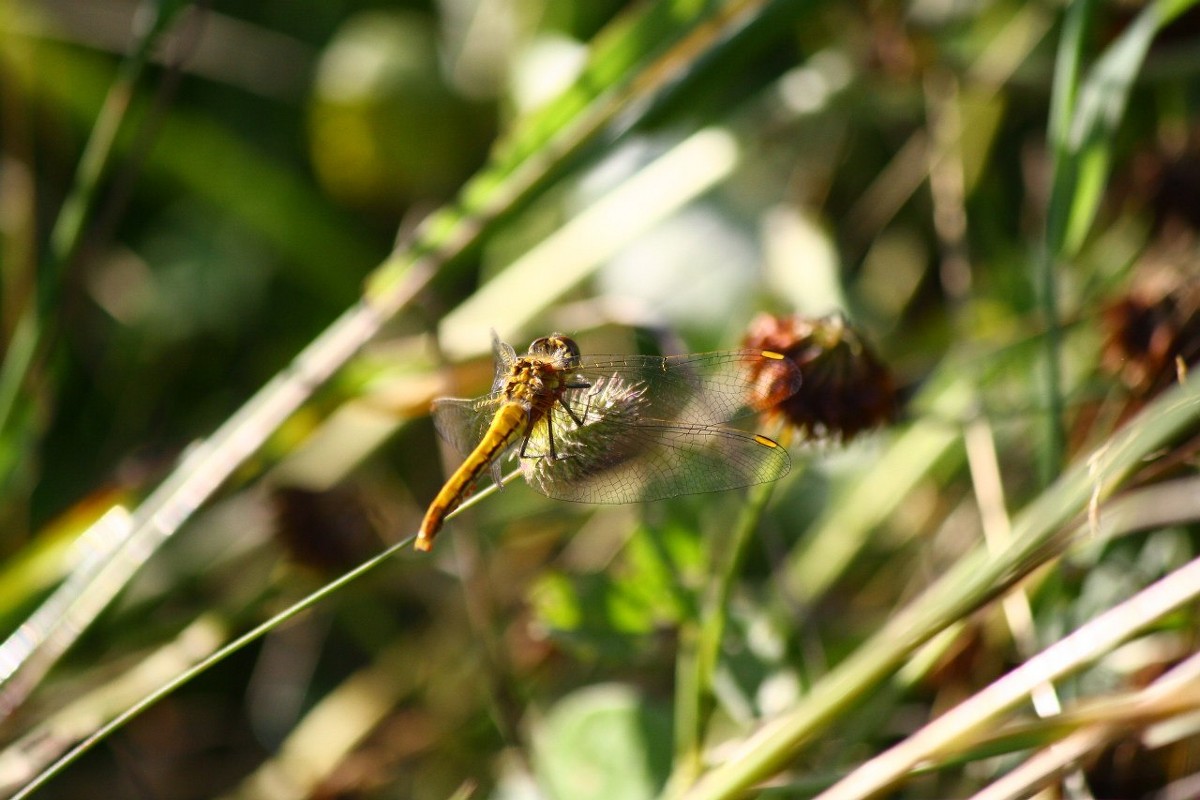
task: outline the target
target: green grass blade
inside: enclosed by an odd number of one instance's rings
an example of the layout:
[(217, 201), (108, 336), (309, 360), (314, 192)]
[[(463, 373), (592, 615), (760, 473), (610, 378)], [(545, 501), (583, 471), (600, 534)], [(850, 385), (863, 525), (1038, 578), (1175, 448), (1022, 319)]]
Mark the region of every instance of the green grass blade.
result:
[[(641, 7), (635, 12), (619, 19), (597, 37), (581, 75), (556, 98), (514, 126), (512, 132), (497, 146), (489, 165), (465, 185), (456, 203), (435, 212), (418, 228), (411, 246), (412, 259), (450, 262), (478, 242), (497, 220), (518, 209), (577, 160), (587, 147), (599, 143), (604, 135), (627, 129), (650, 110), (652, 102), (739, 29), (772, 6), (786, 5), (785, 0), (729, 0), (725, 2), (673, 0)], [(395, 308), (386, 295), (403, 280), (403, 261), (378, 271), (370, 278), (367, 296), (385, 308)]]
[(1153, 40), (1162, 27), (1194, 4), (1189, 0), (1164, 0), (1147, 6), (1115, 42), (1102, 55), (1079, 84), (1081, 63), (1088, 18), (1094, 9), (1090, 2), (1073, 3), (1067, 10), (1056, 69), (1048, 136), (1053, 156), (1052, 178), (1044, 242), (1035, 261), (1036, 285), (1046, 331), (1046, 355), (1042, 366), (1041, 387), (1046, 420), (1040, 446), (1039, 464), (1043, 483), (1047, 483), (1059, 472), (1066, 440), (1063, 424), (1060, 318), (1056, 274), (1059, 263), (1076, 257), (1094, 221), (1107, 185), (1118, 126), (1123, 118), (1131, 89)]
[[(1194, 5), (1194, 0), (1163, 0), (1146, 7), (1095, 63), (1079, 88), (1056, 85), (1054, 123), (1063, 117), (1058, 107), (1068, 105), (1070, 96), (1076, 99), (1065, 129), (1053, 124), (1050, 132), (1057, 160), (1047, 228), (1048, 250), (1059, 258), (1070, 259), (1077, 254), (1092, 226), (1106, 187), (1118, 128), (1124, 117), (1133, 84), (1140, 72), (1154, 38), (1164, 26)], [(1068, 8), (1068, 19), (1074, 19), (1088, 3), (1080, 3)], [(1070, 81), (1076, 74), (1074, 70), (1064, 70), (1055, 80)], [(1066, 33), (1080, 33), (1081, 24), (1071, 23)], [(1082, 45), (1075, 41), (1070, 48), (1075, 54)]]
[(1158, 449), (1200, 422), (1200, 375), (1164, 394), (1088, 459), (1075, 465), (1019, 515), (1014, 524), (1012, 547), (993, 557), (981, 545), (915, 601), (892, 617), (878, 633), (813, 687), (801, 702), (788, 713), (769, 722), (742, 744), (733, 756), (707, 773), (686, 796), (690, 800), (716, 800), (736, 796), (784, 767), (836, 719), (887, 678), (901, 665), (906, 657), (948, 625), (994, 597), (1031, 570), (1055, 556), (1069, 543), (1063, 527), (1117, 490), (1126, 478)]

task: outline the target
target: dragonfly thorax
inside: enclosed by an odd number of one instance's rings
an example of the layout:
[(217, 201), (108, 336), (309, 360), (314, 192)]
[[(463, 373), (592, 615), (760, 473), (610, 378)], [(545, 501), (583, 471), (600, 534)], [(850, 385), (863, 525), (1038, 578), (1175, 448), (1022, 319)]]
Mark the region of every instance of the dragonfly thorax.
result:
[(510, 364), (503, 390), (506, 401), (520, 403), (533, 413), (533, 417), (540, 418), (563, 392), (567, 389), (573, 373), (580, 366), (580, 350), (573, 340), (561, 334), (556, 333), (536, 340), (530, 345), (527, 355), (514, 359)]
[(566, 389), (572, 373), (571, 367), (563, 368), (547, 360), (527, 356), (516, 359), (511, 365), (504, 387), (505, 401), (518, 402), (530, 409), (537, 409), (543, 414)]

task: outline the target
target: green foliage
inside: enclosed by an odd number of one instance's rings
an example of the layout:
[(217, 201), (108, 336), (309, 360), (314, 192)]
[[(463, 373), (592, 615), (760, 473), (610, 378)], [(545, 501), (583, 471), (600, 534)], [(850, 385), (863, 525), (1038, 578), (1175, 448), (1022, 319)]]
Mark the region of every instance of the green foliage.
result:
[(539, 726), (533, 742), (534, 767), (548, 796), (554, 798), (654, 798), (662, 788), (670, 761), (670, 716), (621, 685), (596, 685), (563, 698)]
[[(1194, 3), (1172, 0), (1145, 4), (815, 4), (789, 0), (676, 0), (646, 3), (226, 3), (146, 2), (143, 9), (0, 0), (0, 619), (0, 788), (18, 796), (114, 796), (132, 779), (155, 796), (658, 797), (827, 796), (1026, 796), (1056, 781), (1072, 796), (1149, 796), (1186, 777), (1200, 738), (1195, 725), (1200, 315)], [(847, 314), (893, 368), (908, 404), (896, 425), (846, 442), (790, 442), (794, 470), (777, 484), (634, 507), (553, 503), (517, 481), (475, 492), (424, 557), (410, 552), (410, 535), (446, 473), (427, 414), (433, 396), (484, 394), (492, 381), (489, 327), (514, 344), (565, 330), (591, 354), (737, 348), (755, 311)], [(784, 442), (791, 434), (775, 420), (758, 427)]]

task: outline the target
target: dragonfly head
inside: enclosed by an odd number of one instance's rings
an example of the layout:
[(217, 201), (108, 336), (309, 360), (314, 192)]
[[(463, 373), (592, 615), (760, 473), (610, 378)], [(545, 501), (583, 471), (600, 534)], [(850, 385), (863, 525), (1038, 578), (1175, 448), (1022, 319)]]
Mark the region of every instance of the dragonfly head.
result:
[(553, 362), (559, 369), (570, 369), (578, 367), (580, 363), (580, 349), (574, 340), (560, 333), (554, 333), (549, 336), (536, 339), (529, 347), (527, 354)]

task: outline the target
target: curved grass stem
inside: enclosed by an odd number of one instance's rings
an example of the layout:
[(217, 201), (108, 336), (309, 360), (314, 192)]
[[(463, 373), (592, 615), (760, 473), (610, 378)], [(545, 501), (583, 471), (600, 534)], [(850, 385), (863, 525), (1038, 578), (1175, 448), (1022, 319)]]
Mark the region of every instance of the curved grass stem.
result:
[[(12, 796), (13, 800), (28, 797), (97, 744), (147, 709), (191, 680), (253, 642), (367, 574), (389, 560), (415, 540), (417, 534), (411, 534), (359, 565), (307, 595), (235, 639), (219, 647), (105, 723), (50, 763), (32, 780)], [(497, 491), (498, 485), (492, 484), (477, 492), (457, 507), (447, 518), (453, 518)], [(515, 473), (505, 478), (505, 484), (514, 477)], [(43, 746), (39, 751), (44, 754), (48, 751)]]

